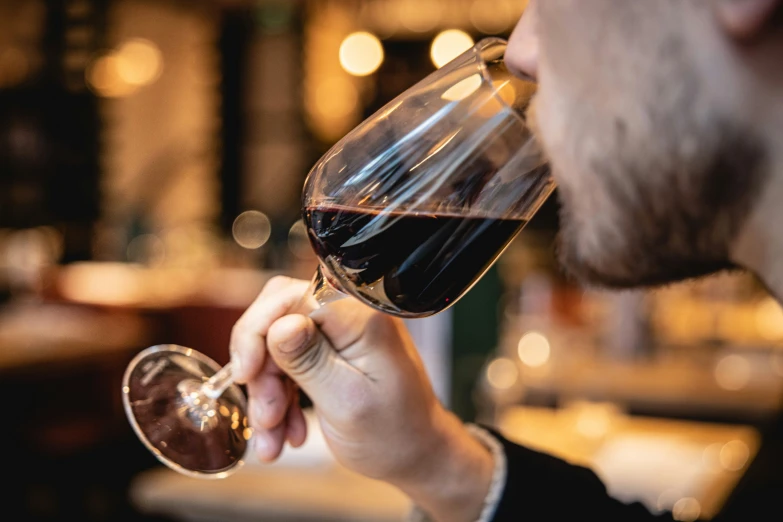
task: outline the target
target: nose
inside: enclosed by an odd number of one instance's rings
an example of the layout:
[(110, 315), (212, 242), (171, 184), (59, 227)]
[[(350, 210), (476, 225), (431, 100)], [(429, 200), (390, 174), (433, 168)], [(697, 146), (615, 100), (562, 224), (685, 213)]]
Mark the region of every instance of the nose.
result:
[(537, 29), (538, 21), (537, 4), (538, 0), (530, 0), (509, 39), (505, 55), (505, 63), (512, 72), (520, 76), (527, 77), (537, 80), (539, 48)]

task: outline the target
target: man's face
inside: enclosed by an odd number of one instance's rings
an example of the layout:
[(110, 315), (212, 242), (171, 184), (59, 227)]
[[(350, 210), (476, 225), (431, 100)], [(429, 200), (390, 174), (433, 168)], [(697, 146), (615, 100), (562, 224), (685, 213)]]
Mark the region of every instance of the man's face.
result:
[(754, 176), (746, 175), (761, 158), (757, 139), (735, 119), (716, 82), (720, 68), (705, 57), (720, 56), (720, 36), (706, 0), (532, 0), (510, 40), (506, 60), (511, 68), (538, 78), (539, 88), (530, 117), (551, 162), (561, 204), (561, 233), (558, 242), (559, 259), (567, 270), (585, 282), (616, 287), (654, 285), (706, 274), (729, 266), (728, 247), (746, 211), (755, 183)]

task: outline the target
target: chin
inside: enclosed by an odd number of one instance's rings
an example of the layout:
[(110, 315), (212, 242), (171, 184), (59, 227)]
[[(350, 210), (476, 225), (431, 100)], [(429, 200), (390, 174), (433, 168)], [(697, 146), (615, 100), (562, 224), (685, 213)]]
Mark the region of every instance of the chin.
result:
[(667, 243), (653, 240), (647, 241), (632, 232), (631, 225), (626, 236), (615, 233), (608, 237), (603, 238), (599, 235), (595, 245), (588, 248), (580, 242), (579, 231), (566, 224), (558, 235), (555, 247), (558, 261), (562, 270), (567, 277), (584, 286), (618, 290), (659, 287), (738, 268), (725, 258), (704, 258), (667, 248)]

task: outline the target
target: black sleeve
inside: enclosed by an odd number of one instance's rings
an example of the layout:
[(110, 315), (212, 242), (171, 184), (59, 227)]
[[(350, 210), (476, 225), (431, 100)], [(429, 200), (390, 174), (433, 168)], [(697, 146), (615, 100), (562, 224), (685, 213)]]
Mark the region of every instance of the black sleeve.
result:
[(591, 520), (605, 522), (623, 522), (674, 521), (671, 513), (653, 514), (641, 503), (626, 504), (609, 496), (604, 485), (595, 473), (586, 468), (570, 464), (556, 457), (511, 443), (495, 430), (487, 428), (503, 445), (507, 459), (507, 474), (505, 487), (492, 522), (528, 521), (534, 522), (550, 520), (568, 522), (582, 520)]

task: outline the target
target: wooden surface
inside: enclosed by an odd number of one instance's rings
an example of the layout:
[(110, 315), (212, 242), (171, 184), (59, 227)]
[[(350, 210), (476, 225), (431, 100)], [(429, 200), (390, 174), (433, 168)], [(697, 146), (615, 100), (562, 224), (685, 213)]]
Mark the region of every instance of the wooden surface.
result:
[(717, 512), (758, 450), (759, 434), (751, 427), (632, 416), (626, 416), (611, 406), (598, 403), (575, 403), (570, 407), (557, 410), (545, 408), (515, 407), (506, 409), (499, 419), (499, 428), (511, 440), (558, 456), (570, 462), (592, 468), (603, 480), (612, 495), (624, 501), (643, 501), (652, 512), (661, 509), (671, 510), (679, 499), (691, 499), (697, 501), (702, 517), (708, 518)]
[(59, 365), (119, 354), (129, 354), (144, 347), (149, 340), (148, 324), (135, 313), (107, 312), (80, 306), (46, 303), (16, 303), (4, 307), (0, 313), (0, 371), (10, 371), (45, 365)]
[(136, 477), (129, 496), (141, 511), (172, 516), (178, 519), (203, 522), (209, 521), (256, 522), (336, 522), (340, 521), (391, 522), (403, 520), (409, 509), (408, 499), (394, 488), (384, 483), (364, 478), (337, 464), (329, 451), (312, 411), (308, 409), (305, 413), (309, 436), (304, 446), (295, 450), (287, 447), (278, 461), (273, 464), (261, 463), (250, 454), (245, 465), (228, 478), (220, 480), (208, 480), (186, 477), (164, 467), (146, 472)]
[(722, 388), (716, 380), (714, 369), (716, 360), (702, 360), (690, 359), (686, 356), (653, 362), (626, 363), (621, 361), (605, 361), (587, 356), (569, 355), (542, 369), (529, 369), (520, 374), (520, 382), (524, 383), (524, 392), (528, 400), (539, 398), (562, 401), (574, 397), (599, 402), (614, 402), (653, 415), (678, 415), (739, 419), (750, 423), (777, 413), (783, 406), (783, 378), (772, 371), (768, 357), (748, 357), (754, 368), (743, 384), (735, 389)]
[(165, 469), (147, 472), (137, 480), (132, 493), (137, 505), (146, 511), (167, 514), (183, 520), (210, 521), (302, 522), (307, 521), (332, 522), (344, 521), (381, 522), (400, 522), (410, 508), (406, 497), (386, 484), (366, 479), (335, 466), (308, 469), (288, 468), (244, 469), (223, 480), (209, 481), (185, 477)]
[[(739, 468), (728, 470), (721, 467), (720, 454), (724, 445), (748, 452), (744, 460), (748, 463), (757, 450), (758, 435), (750, 428), (626, 416), (602, 405), (581, 405), (559, 411), (525, 407), (510, 408), (500, 417), (498, 426), (510, 439), (544, 450), (573, 462), (594, 467), (614, 495), (624, 500), (643, 500), (654, 510), (660, 506), (671, 510), (680, 498), (695, 499), (703, 515), (716, 511), (747, 465), (741, 458), (724, 458), (725, 463)], [(365, 479), (330, 463), (316, 429), (311, 429), (312, 438), (308, 443), (320, 448), (291, 465), (249, 465), (225, 480), (209, 481), (185, 477), (167, 469), (154, 470), (138, 476), (131, 494), (135, 503), (144, 511), (171, 515), (183, 520), (202, 521), (232, 520), (237, 521), (402, 521), (409, 508), (409, 502), (400, 492), (382, 483)], [(724, 457), (732, 457), (731, 452), (724, 451)]]

